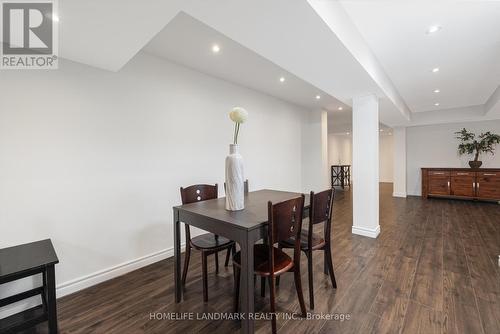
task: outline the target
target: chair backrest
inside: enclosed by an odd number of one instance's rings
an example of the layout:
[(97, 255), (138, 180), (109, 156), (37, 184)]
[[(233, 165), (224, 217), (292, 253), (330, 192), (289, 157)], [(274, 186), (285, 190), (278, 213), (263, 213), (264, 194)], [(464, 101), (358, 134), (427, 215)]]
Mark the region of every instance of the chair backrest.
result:
[(294, 254), (294, 262), (299, 266), (300, 256), (300, 240), (305, 196), (303, 194), (299, 197), (273, 204), (270, 200), (268, 203), (268, 236), (270, 251), (269, 261), (271, 264), (271, 268), (274, 268), (274, 244), (280, 241), (288, 240), (292, 237), (295, 237)]
[[(244, 182), (244, 192), (245, 194), (249, 192), (249, 185), (248, 180), (247, 178)], [(226, 193), (226, 184), (224, 181), (224, 190)]]
[(199, 185), (193, 185), (185, 188), (181, 187), (180, 189), (182, 204), (187, 204), (206, 200), (218, 198), (218, 184), (213, 185), (201, 184)]
[(316, 224), (331, 220), (334, 195), (334, 188), (327, 190), (317, 193), (311, 191), (310, 196), (310, 224)]
[(309, 226), (308, 233), (308, 243), (310, 246), (312, 242), (313, 230), (313, 225), (325, 222), (324, 233), (324, 238), (329, 243), (331, 231), (332, 213), (334, 196), (335, 188), (330, 189), (317, 193), (311, 191), (310, 196)]

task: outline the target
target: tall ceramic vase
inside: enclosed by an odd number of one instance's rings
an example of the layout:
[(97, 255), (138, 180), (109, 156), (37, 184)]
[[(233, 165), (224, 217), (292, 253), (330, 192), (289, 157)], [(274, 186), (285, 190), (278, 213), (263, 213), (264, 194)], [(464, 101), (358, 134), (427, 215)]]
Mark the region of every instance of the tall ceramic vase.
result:
[(226, 197), (226, 210), (232, 211), (236, 211), (244, 209), (244, 182), (243, 159), (239, 152), (239, 146), (236, 144), (230, 144), (230, 154), (226, 158), (225, 163)]

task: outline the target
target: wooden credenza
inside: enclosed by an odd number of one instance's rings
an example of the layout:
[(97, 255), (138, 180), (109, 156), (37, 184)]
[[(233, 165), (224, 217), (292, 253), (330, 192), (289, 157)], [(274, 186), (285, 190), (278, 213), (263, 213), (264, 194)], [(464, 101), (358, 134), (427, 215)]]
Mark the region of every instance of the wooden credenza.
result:
[(481, 169), (461, 168), (422, 168), (422, 198), (433, 197), (460, 198), (465, 199), (500, 201), (500, 169), (486, 168)]

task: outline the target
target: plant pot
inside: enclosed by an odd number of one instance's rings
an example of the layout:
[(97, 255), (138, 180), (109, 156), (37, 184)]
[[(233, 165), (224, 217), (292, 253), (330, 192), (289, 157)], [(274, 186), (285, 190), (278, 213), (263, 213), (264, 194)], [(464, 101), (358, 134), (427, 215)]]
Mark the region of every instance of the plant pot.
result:
[(233, 211), (244, 210), (244, 184), (243, 161), (242, 157), (239, 153), (239, 146), (235, 144), (230, 144), (230, 154), (226, 157), (225, 164), (226, 195), (226, 210)]
[(475, 169), (479, 168), (482, 164), (482, 161), (469, 161), (469, 166), (474, 169)]

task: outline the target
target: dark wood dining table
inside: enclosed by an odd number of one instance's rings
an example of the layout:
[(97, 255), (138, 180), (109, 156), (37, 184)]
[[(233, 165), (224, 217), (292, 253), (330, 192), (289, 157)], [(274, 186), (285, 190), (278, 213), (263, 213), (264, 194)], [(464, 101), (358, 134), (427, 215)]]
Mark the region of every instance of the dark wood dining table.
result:
[[(254, 274), (253, 270), (254, 260), (253, 246), (258, 240), (266, 238), (267, 234), (268, 208), (268, 201), (275, 203), (298, 197), (301, 193), (272, 190), (251, 191), (245, 195), (245, 209), (238, 211), (229, 211), (225, 209), (225, 198), (209, 200), (173, 207), (174, 234), (175, 280), (175, 303), (181, 302), (182, 296), (181, 273), (181, 222), (191, 225), (227, 238), (236, 241), (241, 249), (241, 277), (240, 286), (241, 310), (244, 315), (241, 326), (241, 333), (254, 333), (254, 318), (247, 316), (254, 313)], [(308, 216), (309, 202), (309, 196), (306, 195), (304, 211), (304, 216)]]

